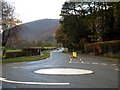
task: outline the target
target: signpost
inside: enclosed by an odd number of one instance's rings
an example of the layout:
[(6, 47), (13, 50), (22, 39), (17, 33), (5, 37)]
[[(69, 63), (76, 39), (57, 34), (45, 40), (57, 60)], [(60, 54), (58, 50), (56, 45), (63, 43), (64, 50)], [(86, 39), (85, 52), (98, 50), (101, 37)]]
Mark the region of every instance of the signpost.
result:
[(72, 54), (75, 59), (77, 57), (77, 53), (75, 52), (72, 53)]

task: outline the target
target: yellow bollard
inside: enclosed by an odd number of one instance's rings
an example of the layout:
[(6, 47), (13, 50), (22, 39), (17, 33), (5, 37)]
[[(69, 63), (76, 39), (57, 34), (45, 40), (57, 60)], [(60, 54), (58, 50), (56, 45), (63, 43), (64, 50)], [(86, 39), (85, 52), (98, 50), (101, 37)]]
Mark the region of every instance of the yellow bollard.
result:
[(77, 53), (75, 52), (71, 53), (74, 55), (72, 56), (76, 58), (77, 57)]

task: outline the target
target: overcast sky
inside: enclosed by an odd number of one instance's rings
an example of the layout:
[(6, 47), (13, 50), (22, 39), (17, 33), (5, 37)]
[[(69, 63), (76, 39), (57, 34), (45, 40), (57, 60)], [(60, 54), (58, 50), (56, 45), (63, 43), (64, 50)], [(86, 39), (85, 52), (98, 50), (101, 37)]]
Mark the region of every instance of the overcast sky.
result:
[(15, 11), (18, 15), (16, 16), (19, 17), (23, 22), (23, 23), (32, 21), (42, 19), (47, 19), (45, 18), (50, 19), (58, 19), (61, 17), (59, 16), (62, 6), (66, 0), (8, 0), (6, 1), (12, 2), (15, 7)]

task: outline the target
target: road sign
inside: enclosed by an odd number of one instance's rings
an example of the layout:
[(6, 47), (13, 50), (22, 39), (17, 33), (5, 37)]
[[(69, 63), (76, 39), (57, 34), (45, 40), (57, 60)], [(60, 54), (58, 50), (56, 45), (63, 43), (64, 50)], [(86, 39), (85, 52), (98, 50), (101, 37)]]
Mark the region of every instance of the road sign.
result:
[(71, 53), (74, 55), (72, 56), (76, 58), (77, 57), (77, 53), (75, 52)]

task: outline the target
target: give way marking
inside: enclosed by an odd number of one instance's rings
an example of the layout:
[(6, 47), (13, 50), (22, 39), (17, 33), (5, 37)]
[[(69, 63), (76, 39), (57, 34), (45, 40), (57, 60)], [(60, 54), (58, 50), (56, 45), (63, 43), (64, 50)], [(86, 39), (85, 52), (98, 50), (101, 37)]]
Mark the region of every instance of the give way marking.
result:
[(26, 82), (18, 81), (8, 80), (5, 78), (0, 77), (0, 81), (11, 83), (22, 84), (31, 84), (44, 85), (69, 85), (71, 83), (50, 83), (38, 82)]

